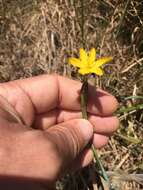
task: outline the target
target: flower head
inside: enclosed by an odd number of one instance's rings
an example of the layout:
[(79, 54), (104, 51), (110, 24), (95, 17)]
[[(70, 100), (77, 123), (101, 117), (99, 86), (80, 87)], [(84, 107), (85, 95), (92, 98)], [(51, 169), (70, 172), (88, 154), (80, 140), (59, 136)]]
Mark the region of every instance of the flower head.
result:
[(80, 50), (80, 55), (79, 59), (77, 58), (69, 58), (69, 63), (73, 65), (74, 66), (79, 68), (78, 72), (82, 75), (90, 74), (95, 73), (95, 74), (100, 76), (103, 75), (103, 71), (101, 67), (103, 64), (107, 64), (106, 63), (111, 61), (112, 59), (112, 57), (105, 57), (97, 59), (96, 58), (96, 52), (95, 48), (93, 48), (88, 52), (86, 52), (82, 47)]

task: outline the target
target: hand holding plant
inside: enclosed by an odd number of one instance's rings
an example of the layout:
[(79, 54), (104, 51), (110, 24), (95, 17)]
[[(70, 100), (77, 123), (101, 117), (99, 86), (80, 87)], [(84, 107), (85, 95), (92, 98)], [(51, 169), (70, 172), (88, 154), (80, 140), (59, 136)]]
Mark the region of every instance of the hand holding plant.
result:
[[(89, 78), (91, 74), (99, 75), (99, 76), (103, 75), (103, 71), (101, 67), (102, 65), (107, 63), (111, 61), (112, 59), (112, 57), (110, 57), (100, 58), (96, 60), (96, 52), (95, 48), (92, 48), (88, 53), (83, 49), (81, 47), (80, 51), (80, 55), (79, 59), (75, 58), (71, 58), (69, 59), (69, 63), (78, 68), (78, 72), (81, 76), (82, 85), (80, 97), (81, 101), (81, 105), (82, 115), (83, 118), (88, 120), (87, 106), (88, 100), (88, 78)], [(104, 179), (108, 184), (109, 182), (109, 180), (105, 170), (98, 156), (95, 147), (94, 149), (94, 145), (91, 146), (93, 152), (94, 158), (95, 158), (99, 169), (99, 173)]]

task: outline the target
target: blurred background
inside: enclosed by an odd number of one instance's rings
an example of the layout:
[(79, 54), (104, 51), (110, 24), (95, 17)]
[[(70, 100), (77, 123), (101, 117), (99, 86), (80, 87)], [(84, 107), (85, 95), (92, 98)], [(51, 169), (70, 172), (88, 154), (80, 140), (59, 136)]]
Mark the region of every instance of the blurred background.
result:
[[(105, 67), (106, 73), (103, 77), (97, 78), (97, 85), (113, 94), (118, 100), (120, 104), (119, 110), (115, 114), (120, 118), (120, 127), (118, 131), (110, 140), (109, 144), (103, 149), (98, 152), (101, 158), (107, 171), (111, 171), (112, 175), (111, 179), (118, 189), (132, 190), (139, 189), (143, 189), (143, 178), (132, 174), (143, 174), (143, 0), (51, 0), (0, 0), (0, 82), (4, 82), (21, 78), (25, 78), (46, 73), (58, 73), (65, 76), (75, 78), (75, 71), (68, 63), (68, 56), (78, 56), (79, 48), (84, 47), (88, 50), (95, 46), (98, 56), (113, 56), (113, 62)], [(70, 190), (95, 189), (94, 184), (92, 188), (80, 184), (84, 184), (77, 174), (71, 176), (67, 176), (63, 181), (58, 183), (57, 188)]]

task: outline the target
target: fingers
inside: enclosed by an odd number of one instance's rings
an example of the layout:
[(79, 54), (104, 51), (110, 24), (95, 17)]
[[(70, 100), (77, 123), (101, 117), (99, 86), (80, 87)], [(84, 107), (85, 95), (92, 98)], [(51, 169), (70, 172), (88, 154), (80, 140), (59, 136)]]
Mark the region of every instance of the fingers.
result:
[[(88, 166), (93, 160), (93, 154), (92, 149), (88, 149), (90, 148), (83, 150), (78, 156), (70, 167), (70, 172), (72, 172), (73, 170), (73, 172), (77, 171), (82, 168)], [(108, 139), (108, 137), (96, 134), (94, 134), (93, 143), (95, 147), (96, 148), (100, 148), (104, 146), (106, 143), (107, 145)]]
[(57, 150), (56, 155), (57, 155), (56, 166), (58, 163), (58, 168), (60, 164), (63, 167), (62, 170), (66, 171), (70, 168), (71, 170), (71, 166), (74, 170), (75, 166), (78, 170), (80, 167), (84, 167), (86, 166), (92, 161), (93, 157), (92, 151), (89, 149), (84, 149), (92, 139), (93, 138), (93, 143), (96, 148), (100, 148), (105, 145), (108, 141), (108, 137), (103, 135), (96, 134), (95, 133), (93, 137), (93, 133), (92, 127), (88, 121), (87, 120), (79, 119), (74, 119), (76, 120), (71, 120), (53, 127), (49, 128), (47, 131), (50, 136), (50, 139), (53, 144), (57, 146), (54, 147), (56, 147), (54, 151)]
[[(54, 75), (43, 75), (41, 76), (35, 77), (27, 79), (21, 80), (19, 80), (12, 82), (4, 84), (1, 84), (0, 89), (1, 87), (1, 95), (3, 95), (9, 99), (9, 100), (13, 100), (14, 99), (18, 101), (19, 100), (21, 95), (18, 90), (16, 93), (16, 89), (20, 88), (23, 93), (26, 94), (29, 99), (30, 99), (33, 106), (36, 111), (36, 113), (43, 113), (53, 109), (57, 107), (64, 109), (71, 110), (80, 110), (80, 96), (81, 84), (80, 82), (63, 77)], [(97, 89), (96, 92), (94, 87), (89, 85), (89, 96), (88, 111), (95, 114), (102, 115), (109, 115), (115, 111), (117, 107), (118, 104), (115, 98), (109, 94), (104, 91)], [(22, 102), (18, 103), (23, 107)]]
[(105, 135), (98, 134), (94, 134), (93, 138), (93, 142), (92, 142), (94, 146), (98, 149), (99, 149), (103, 147), (108, 143), (109, 137)]
[(117, 117), (113, 116), (103, 117), (95, 116), (91, 115), (89, 118), (89, 120), (92, 124), (94, 128), (94, 132), (97, 133), (104, 135), (110, 135), (112, 134), (118, 129), (119, 125), (119, 121)]
[(89, 85), (88, 94), (88, 104), (87, 111), (92, 114), (94, 114), (102, 116), (108, 116), (113, 114), (116, 110), (118, 106), (118, 103), (114, 96), (113, 96), (110, 94), (100, 89), (97, 89), (93, 86)]
[[(89, 113), (101, 115), (109, 115), (113, 113), (117, 108), (118, 103), (117, 102), (115, 98), (106, 92), (99, 89), (96, 90), (94, 86), (89, 85), (88, 92), (88, 103), (87, 110)], [(81, 83), (66, 78), (60, 77), (59, 78), (59, 100), (59, 104), (58, 106), (63, 109), (78, 111), (81, 110), (80, 99)]]
[[(78, 156), (73, 163), (70, 168), (70, 172), (74, 172), (77, 171), (82, 168), (88, 166), (93, 160), (93, 154), (92, 149), (88, 149), (90, 148), (83, 150)], [(106, 144), (107, 144), (108, 140), (108, 138), (106, 137), (104, 138), (103, 136), (97, 136), (95, 135), (94, 141), (94, 145), (96, 148), (100, 148)], [(100, 142), (101, 144), (98, 143), (98, 141), (100, 137), (101, 137)]]
[[(61, 111), (60, 112), (56, 110), (51, 110), (53, 111), (43, 114), (37, 116), (35, 121), (34, 123), (34, 127), (37, 128), (46, 129), (50, 127), (56, 123), (61, 123), (70, 120), (80, 118), (82, 118), (81, 112), (74, 112), (65, 110)], [(95, 134), (96, 133), (98, 133), (104, 135), (110, 135), (117, 130), (118, 126), (119, 126), (119, 122), (118, 118), (114, 116), (102, 117), (94, 115), (89, 115), (89, 120), (93, 126)]]
[[(91, 140), (93, 135), (93, 130), (92, 125), (86, 120), (80, 119), (76, 119), (74, 120), (68, 121), (60, 124), (48, 129), (47, 132), (49, 138), (47, 139), (52, 143), (54, 148), (51, 151), (50, 149), (51, 155), (54, 154), (54, 167), (56, 166), (55, 171), (56, 176), (60, 171), (66, 172), (73, 162), (83, 150), (86, 146)], [(53, 161), (53, 160), (51, 160), (51, 164)]]

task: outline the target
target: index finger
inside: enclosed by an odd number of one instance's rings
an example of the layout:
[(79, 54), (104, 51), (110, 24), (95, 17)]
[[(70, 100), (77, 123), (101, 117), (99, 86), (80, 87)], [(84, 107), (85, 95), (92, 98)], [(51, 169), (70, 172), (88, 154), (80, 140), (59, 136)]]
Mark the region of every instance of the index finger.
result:
[[(19, 80), (18, 82), (21, 88), (23, 88), (26, 93), (30, 96), (33, 103), (38, 113), (41, 113), (46, 112), (55, 108), (58, 107), (62, 109), (73, 110), (77, 111), (80, 110), (80, 95), (81, 85), (82, 85), (79, 81), (71, 80), (71, 79), (56, 75), (44, 75), (36, 77), (35, 77), (23, 80)], [(106, 92), (101, 90), (95, 90), (94, 86), (89, 86), (88, 95), (88, 101), (89, 99), (88, 108), (88, 112), (95, 114), (104, 115), (109, 115), (113, 113), (117, 108), (117, 102), (115, 98)]]
[[(17, 85), (30, 98), (33, 105), (36, 111), (36, 113), (42, 113), (58, 108), (62, 109), (79, 111), (80, 109), (80, 92), (82, 84), (78, 81), (72, 80), (68, 78), (56, 75), (43, 75), (39, 76), (26, 79), (19, 80), (11, 82), (10, 95), (12, 96), (16, 96), (18, 102), (18, 93), (12, 93), (12, 89)], [(117, 102), (115, 98), (106, 92), (98, 89), (95, 92), (95, 88), (93, 86), (89, 86), (88, 95), (88, 112), (93, 113), (91, 114), (106, 115), (110, 115), (116, 110), (117, 106)], [(8, 87), (7, 90), (8, 92)]]

